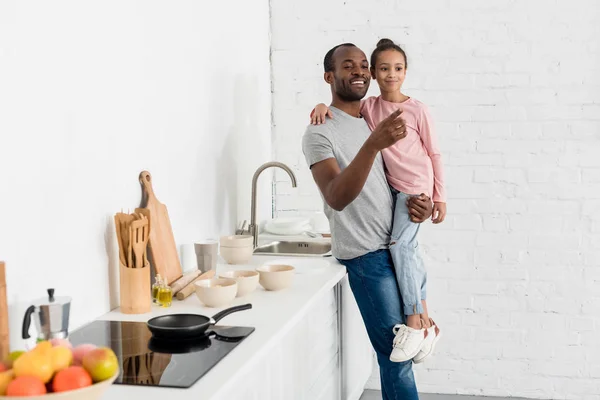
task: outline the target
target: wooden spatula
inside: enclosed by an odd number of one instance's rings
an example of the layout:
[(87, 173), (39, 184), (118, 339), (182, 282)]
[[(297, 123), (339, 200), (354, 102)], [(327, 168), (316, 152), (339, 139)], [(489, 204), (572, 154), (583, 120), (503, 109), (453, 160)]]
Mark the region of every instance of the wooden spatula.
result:
[(124, 251), (124, 262), (123, 262), (126, 266), (131, 268), (134, 267), (132, 260), (130, 258), (130, 251), (131, 247), (130, 240), (130, 231), (129, 227), (134, 220), (134, 216), (130, 214), (122, 213), (118, 213), (120, 223), (119, 228), (121, 233), (121, 237), (122, 247)]
[(148, 235), (146, 235), (146, 239), (144, 245), (144, 256), (143, 265), (146, 265), (148, 262), (147, 256), (149, 240), (151, 229), (150, 213), (148, 209), (140, 208), (136, 208), (134, 213), (140, 214), (147, 222), (147, 229)]
[(131, 223), (132, 239), (132, 245), (133, 251), (135, 258), (135, 268), (144, 268), (144, 254), (146, 246), (148, 239), (148, 227), (147, 220), (142, 217), (142, 219), (136, 220)]

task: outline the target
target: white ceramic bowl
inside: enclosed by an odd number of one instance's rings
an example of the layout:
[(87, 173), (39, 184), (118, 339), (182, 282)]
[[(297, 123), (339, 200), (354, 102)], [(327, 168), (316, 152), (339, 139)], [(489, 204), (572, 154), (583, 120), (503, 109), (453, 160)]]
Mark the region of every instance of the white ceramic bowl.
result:
[(237, 292), (237, 283), (235, 279), (216, 278), (211, 279), (202, 279), (195, 282), (195, 293), (199, 300), (207, 306), (216, 308), (228, 305), (235, 299)]
[(220, 246), (220, 254), (223, 258), (228, 264), (243, 264), (249, 261), (253, 254), (253, 247), (251, 244), (250, 246), (238, 247), (234, 247)]
[(290, 265), (276, 264), (278, 265), (264, 265), (257, 268), (260, 276), (259, 281), (261, 285), (267, 290), (274, 291), (281, 290), (291, 286), (295, 273), (295, 268)]
[(254, 291), (258, 285), (259, 281), (259, 273), (255, 271), (247, 270), (238, 270), (236, 271), (228, 271), (218, 274), (222, 278), (235, 279), (238, 285), (237, 292), (237, 297), (242, 297)]
[(231, 235), (229, 236), (224, 236), (220, 238), (220, 245), (226, 247), (242, 247), (253, 246), (253, 235)]
[(54, 393), (49, 393), (38, 396), (27, 396), (25, 397), (21, 396), (17, 397), (13, 396), (0, 396), (1, 400), (97, 400), (103, 398), (103, 395), (108, 388), (112, 385), (119, 375), (119, 371), (114, 376), (104, 381), (96, 383), (84, 388), (69, 391)]

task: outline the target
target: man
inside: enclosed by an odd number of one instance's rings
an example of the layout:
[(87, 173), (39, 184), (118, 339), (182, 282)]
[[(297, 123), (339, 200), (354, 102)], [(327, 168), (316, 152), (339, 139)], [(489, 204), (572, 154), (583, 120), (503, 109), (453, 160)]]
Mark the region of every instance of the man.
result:
[[(366, 95), (370, 81), (369, 65), (365, 54), (353, 44), (347, 43), (335, 47), (328, 52), (324, 59), (325, 81), (331, 86), (332, 100), (330, 107), (333, 117), (320, 125), (309, 125), (303, 138), (303, 151), (325, 204), (325, 212), (329, 220), (332, 234), (332, 253), (347, 269), (350, 285), (357, 302), (371, 342), (376, 352), (379, 365), (383, 399), (408, 400), (419, 399), (412, 369), (412, 361), (397, 363), (389, 360), (394, 338), (393, 326), (404, 320), (403, 309), (391, 257), (388, 249), (392, 224), (393, 198), (385, 177), (383, 162), (380, 151), (401, 140), (407, 133), (399, 111), (391, 115), (371, 132), (360, 114), (360, 100)], [(415, 222), (423, 222), (432, 214), (432, 202), (424, 195), (409, 200), (411, 219)]]

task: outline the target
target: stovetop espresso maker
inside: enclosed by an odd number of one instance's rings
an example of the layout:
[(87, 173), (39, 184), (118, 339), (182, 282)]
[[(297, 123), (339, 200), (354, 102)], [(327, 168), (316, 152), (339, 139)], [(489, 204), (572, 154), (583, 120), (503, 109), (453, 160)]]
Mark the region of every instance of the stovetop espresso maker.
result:
[(41, 298), (35, 301), (26, 311), (23, 322), (22, 333), (22, 339), (28, 339), (31, 337), (29, 332), (32, 316), (36, 326), (38, 334), (37, 340), (48, 340), (56, 338), (67, 338), (68, 334), (70, 306), (71, 304), (71, 298), (66, 296), (60, 297), (54, 297), (54, 289), (47, 289), (48, 297)]

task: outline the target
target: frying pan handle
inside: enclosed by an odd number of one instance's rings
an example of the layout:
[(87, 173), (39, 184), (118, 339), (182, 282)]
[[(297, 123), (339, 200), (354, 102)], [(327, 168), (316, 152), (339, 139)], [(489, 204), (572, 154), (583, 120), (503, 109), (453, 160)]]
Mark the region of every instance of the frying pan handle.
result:
[(247, 310), (252, 308), (252, 304), (244, 304), (246, 305), (241, 305), (232, 307), (221, 311), (213, 316), (214, 323), (216, 323), (223, 318), (232, 313), (240, 311)]

